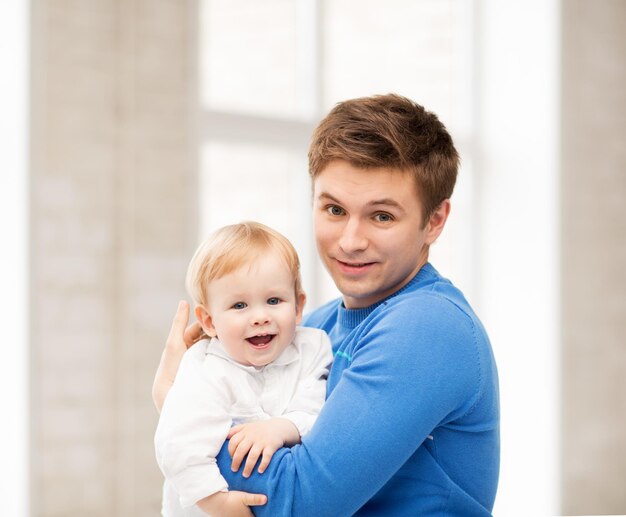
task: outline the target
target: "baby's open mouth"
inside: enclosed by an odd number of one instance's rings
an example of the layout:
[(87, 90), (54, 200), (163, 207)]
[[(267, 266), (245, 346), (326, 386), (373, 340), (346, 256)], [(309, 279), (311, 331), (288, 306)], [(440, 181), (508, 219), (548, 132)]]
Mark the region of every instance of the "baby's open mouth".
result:
[(251, 337), (246, 339), (248, 342), (255, 346), (262, 346), (267, 344), (276, 336), (271, 334), (266, 334), (268, 335), (260, 335)]

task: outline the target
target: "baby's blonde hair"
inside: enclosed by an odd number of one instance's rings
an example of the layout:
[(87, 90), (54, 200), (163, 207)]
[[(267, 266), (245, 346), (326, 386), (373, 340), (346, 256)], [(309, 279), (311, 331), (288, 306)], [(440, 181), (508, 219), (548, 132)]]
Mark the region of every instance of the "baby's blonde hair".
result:
[(198, 247), (189, 265), (186, 278), (187, 291), (197, 304), (206, 306), (208, 302), (207, 293), (207, 284), (235, 271), (245, 265), (249, 265), (259, 258), (263, 252), (270, 250), (278, 251), (284, 259), (294, 278), (294, 287), (296, 298), (303, 293), (300, 272), (300, 263), (296, 250), (287, 238), (276, 231), (260, 223), (248, 221), (223, 227), (216, 231)]

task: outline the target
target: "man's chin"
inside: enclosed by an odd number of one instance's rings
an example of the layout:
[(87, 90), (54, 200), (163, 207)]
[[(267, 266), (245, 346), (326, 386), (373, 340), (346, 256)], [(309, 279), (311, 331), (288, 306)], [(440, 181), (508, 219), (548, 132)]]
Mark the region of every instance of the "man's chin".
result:
[(354, 309), (367, 307), (375, 303), (375, 294), (367, 291), (344, 289), (338, 287), (341, 292), (346, 308)]

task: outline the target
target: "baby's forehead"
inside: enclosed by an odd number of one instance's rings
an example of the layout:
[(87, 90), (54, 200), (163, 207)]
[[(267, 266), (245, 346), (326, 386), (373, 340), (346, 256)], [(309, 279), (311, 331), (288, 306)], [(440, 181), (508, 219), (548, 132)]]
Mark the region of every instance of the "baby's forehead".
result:
[(236, 282), (238, 281), (247, 285), (256, 280), (266, 280), (268, 276), (271, 277), (272, 282), (277, 283), (288, 281), (290, 284), (297, 279), (297, 273), (291, 265), (288, 260), (279, 250), (269, 249), (265, 249), (256, 253), (252, 253), (240, 256), (239, 260), (231, 262), (227, 267), (222, 268), (219, 274), (212, 278), (209, 278), (207, 283), (216, 282), (226, 278), (231, 281)]

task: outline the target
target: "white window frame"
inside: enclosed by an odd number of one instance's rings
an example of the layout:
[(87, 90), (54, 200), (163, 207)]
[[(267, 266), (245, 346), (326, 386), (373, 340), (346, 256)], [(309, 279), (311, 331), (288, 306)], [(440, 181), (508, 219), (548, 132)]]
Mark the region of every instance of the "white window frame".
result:
[(28, 285), (28, 167), (29, 43), (29, 2), (11, 0), (0, 3), (0, 61), (2, 68), (0, 75), (0, 113), (0, 162), (2, 169), (0, 176), (0, 217), (3, 246), (0, 261), (0, 284), (3, 290), (1, 301), (3, 352), (0, 364), (0, 404), (4, 417), (0, 433), (0, 456), (5, 466), (0, 475), (0, 485), (2, 492), (2, 514), (26, 517), (29, 513), (29, 412), (28, 365), (29, 355), (27, 321)]
[[(265, 144), (291, 152), (302, 157), (302, 172), (303, 184), (299, 190), (303, 203), (310, 203), (308, 176), (306, 174), (306, 154), (311, 135), (322, 115), (321, 80), (322, 76), (321, 61), (321, 42), (320, 38), (321, 4), (320, 0), (296, 0), (297, 45), (298, 49), (296, 80), (301, 104), (299, 108), (300, 115), (288, 118), (284, 116), (276, 117), (238, 113), (201, 107), (200, 134), (200, 146), (215, 141), (246, 144)], [(305, 284), (309, 286), (307, 290), (307, 308), (315, 308), (325, 297), (319, 278), (325, 274), (318, 262), (315, 247), (311, 241), (300, 257)], [(306, 217), (303, 211), (295, 216), (301, 218), (298, 222), (302, 228), (310, 228), (310, 218)]]

